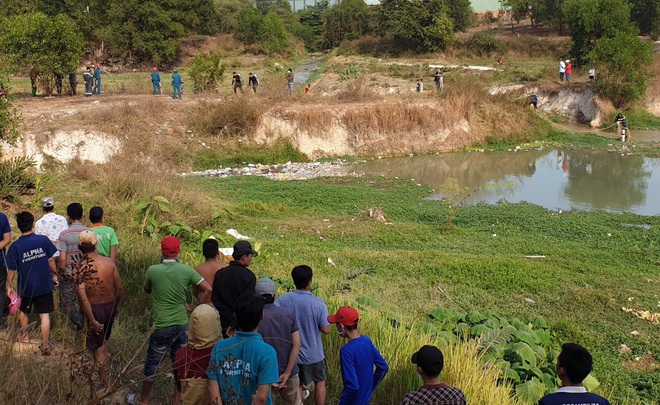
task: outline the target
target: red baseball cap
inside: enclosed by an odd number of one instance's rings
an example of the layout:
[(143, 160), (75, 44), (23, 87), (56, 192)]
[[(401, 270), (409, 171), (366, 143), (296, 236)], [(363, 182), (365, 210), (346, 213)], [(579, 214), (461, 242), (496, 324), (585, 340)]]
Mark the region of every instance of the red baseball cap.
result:
[(327, 316), (328, 322), (333, 323), (339, 323), (346, 326), (356, 326), (359, 320), (359, 316), (358, 312), (355, 308), (348, 306), (343, 306), (337, 310), (336, 314)]
[(173, 257), (177, 256), (180, 252), (180, 243), (179, 239), (173, 236), (168, 236), (162, 239), (161, 245), (161, 249), (163, 256), (168, 257)]

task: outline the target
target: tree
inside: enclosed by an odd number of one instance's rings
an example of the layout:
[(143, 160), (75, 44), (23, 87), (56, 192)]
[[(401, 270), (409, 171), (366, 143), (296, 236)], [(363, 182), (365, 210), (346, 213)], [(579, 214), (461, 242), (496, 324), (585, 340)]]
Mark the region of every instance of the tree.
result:
[(221, 62), (221, 56), (217, 53), (200, 53), (196, 55), (190, 69), (189, 74), (193, 82), (193, 90), (195, 93), (202, 92), (208, 92), (217, 90), (218, 83), (222, 81), (226, 67)]
[(564, 7), (564, 14), (567, 18), (573, 40), (572, 55), (579, 63), (592, 50), (596, 41), (604, 37), (613, 37), (620, 33), (637, 34), (637, 29), (630, 21), (630, 4), (625, 0), (566, 0)]
[[(6, 142), (12, 145), (15, 143), (19, 136), (18, 129), (20, 122), (20, 120), (16, 110), (13, 106), (9, 97), (5, 93), (0, 99), (0, 142)], [(7, 72), (0, 71), (0, 87), (4, 93), (9, 89), (9, 82)], [(2, 152), (0, 148), (0, 157), (2, 156)]]
[(313, 6), (309, 6), (303, 10), (298, 11), (297, 13), (300, 25), (294, 30), (294, 35), (303, 40), (307, 49), (310, 51), (318, 50), (320, 47), (320, 39), (322, 35), (324, 27), (324, 13), (328, 10), (329, 6), (328, 0), (321, 0)]
[(532, 20), (536, 23), (541, 23), (550, 28), (556, 29), (559, 33), (559, 35), (563, 35), (563, 30), (565, 23), (565, 17), (563, 12), (564, 0), (530, 0)]
[(453, 37), (453, 24), (448, 15), (448, 9), (442, 0), (382, 0), (380, 10), (380, 35), (391, 34), (404, 47), (415, 49), (419, 51), (436, 51), (445, 48)]
[(651, 34), (656, 40), (660, 35), (660, 0), (631, 0), (632, 6), (631, 16), (633, 20), (637, 25), (642, 34)]
[(64, 75), (77, 69), (83, 49), (83, 41), (72, 20), (67, 16), (62, 14), (52, 17), (40, 12), (35, 12), (6, 18), (0, 25), (0, 47), (3, 51), (9, 66), (13, 72), (28, 73), (33, 80), (37, 80), (45, 85), (46, 93), (50, 95), (52, 91), (51, 83), (54, 74), (60, 74)]
[(259, 31), (260, 33), (263, 18), (259, 12), (253, 7), (248, 5), (243, 8), (240, 12), (237, 19), (237, 26), (235, 34), (236, 39), (243, 42), (248, 45), (256, 43), (259, 39)]
[(449, 16), (452, 20), (454, 29), (456, 32), (461, 31), (466, 31), (473, 23), (474, 14), (470, 0), (446, 0), (445, 2), (449, 10)]
[(290, 45), (288, 37), (288, 32), (281, 17), (276, 12), (270, 12), (262, 19), (262, 26), (259, 35), (260, 40), (262, 45), (267, 51), (279, 53), (283, 53), (288, 49)]
[(171, 18), (170, 14), (154, 1), (128, 0), (112, 1), (107, 16), (110, 23), (106, 26), (99, 29), (97, 33), (99, 39), (105, 42), (111, 55), (142, 61), (148, 61), (158, 64), (171, 64), (177, 59), (180, 41), (186, 33), (185, 27)]
[(368, 31), (369, 23), (369, 10), (364, 0), (346, 0), (341, 3), (328, 9), (323, 18), (324, 23), (323, 28), (323, 39), (325, 44), (329, 47), (334, 47), (340, 44), (346, 38), (354, 39), (363, 35)]
[(220, 32), (229, 33), (233, 33), (236, 31), (238, 24), (238, 16), (242, 9), (252, 4), (247, 0), (215, 0), (215, 6), (219, 19), (219, 26), (218, 28)]
[(628, 103), (642, 99), (646, 91), (647, 82), (650, 77), (649, 68), (652, 62), (652, 47), (649, 42), (641, 40), (635, 35), (624, 33), (619, 33), (613, 37), (604, 37), (596, 41), (595, 46), (588, 56), (591, 63), (599, 69), (599, 77), (596, 83), (596, 91), (600, 94), (613, 100), (618, 107)]

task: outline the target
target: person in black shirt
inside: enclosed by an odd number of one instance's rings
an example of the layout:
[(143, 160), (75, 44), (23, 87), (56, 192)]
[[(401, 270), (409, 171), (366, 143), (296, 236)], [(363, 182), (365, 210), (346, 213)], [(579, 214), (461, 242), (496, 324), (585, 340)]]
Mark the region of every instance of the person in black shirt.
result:
[(234, 246), (232, 255), (233, 259), (229, 266), (217, 272), (214, 277), (212, 292), (212, 303), (220, 314), (223, 337), (227, 338), (233, 335), (236, 329), (234, 316), (236, 299), (243, 294), (249, 292), (254, 293), (256, 284), (256, 277), (252, 271), (248, 268), (252, 261), (258, 254), (247, 241), (239, 241)]
[(241, 89), (242, 94), (244, 94), (244, 92), (242, 89), (242, 81), (241, 76), (237, 72), (233, 72), (232, 82), (233, 88), (234, 93), (237, 94), (237, 89)]
[(249, 73), (249, 80), (248, 84), (250, 88), (251, 87), (255, 93), (257, 92), (257, 88), (259, 84), (259, 81), (257, 75), (252, 73)]

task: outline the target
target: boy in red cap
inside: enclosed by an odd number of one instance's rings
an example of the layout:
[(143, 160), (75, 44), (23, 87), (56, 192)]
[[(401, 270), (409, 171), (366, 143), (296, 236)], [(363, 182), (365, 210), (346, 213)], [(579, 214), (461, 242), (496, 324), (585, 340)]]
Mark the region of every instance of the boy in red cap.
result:
[(339, 308), (336, 314), (328, 316), (328, 322), (336, 324), (339, 334), (349, 340), (340, 350), (340, 357), (342, 377), (344, 388), (341, 394), (339, 405), (368, 405), (374, 390), (388, 372), (388, 365), (378, 350), (367, 336), (360, 334), (357, 329), (359, 318), (358, 310), (349, 306)]
[(146, 293), (150, 295), (154, 328), (150, 337), (144, 369), (144, 379), (141, 392), (128, 394), (125, 398), (125, 403), (145, 405), (149, 403), (151, 389), (159, 366), (167, 351), (170, 350), (170, 358), (174, 363), (176, 351), (187, 345), (188, 313), (196, 307), (186, 303), (188, 293), (193, 286), (197, 286), (198, 290), (197, 300), (199, 303), (206, 302), (211, 292), (211, 286), (192, 268), (177, 261), (180, 250), (180, 242), (176, 237), (168, 236), (161, 241), (162, 262), (149, 267), (146, 273), (144, 288)]

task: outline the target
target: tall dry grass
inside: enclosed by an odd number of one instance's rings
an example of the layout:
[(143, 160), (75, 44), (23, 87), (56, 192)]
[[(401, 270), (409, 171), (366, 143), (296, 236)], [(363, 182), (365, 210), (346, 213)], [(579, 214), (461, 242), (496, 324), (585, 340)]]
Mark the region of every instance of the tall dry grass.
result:
[[(500, 369), (491, 363), (483, 363), (476, 341), (459, 341), (455, 344), (448, 346), (427, 334), (414, 325), (409, 329), (405, 327), (396, 328), (378, 314), (370, 311), (360, 310), (359, 332), (369, 336), (388, 363), (390, 370), (384, 381), (377, 389), (373, 398), (373, 404), (398, 404), (405, 393), (419, 388), (423, 383), (417, 374), (415, 365), (411, 363), (411, 355), (424, 345), (435, 345), (444, 352), (445, 367), (440, 378), (446, 384), (460, 388), (466, 395), (467, 403), (475, 405), (517, 405), (522, 403), (512, 395), (512, 386), (500, 383)], [(328, 367), (329, 403), (337, 402), (341, 389), (341, 381), (339, 351), (346, 341), (334, 331), (323, 341)], [(328, 303), (332, 310), (341, 305), (330, 298)]]
[(188, 125), (204, 135), (216, 136), (225, 138), (235, 136), (250, 137), (255, 133), (261, 121), (262, 109), (259, 103), (244, 97), (230, 97), (220, 102), (206, 101), (201, 101), (195, 110), (190, 116), (188, 120)]

